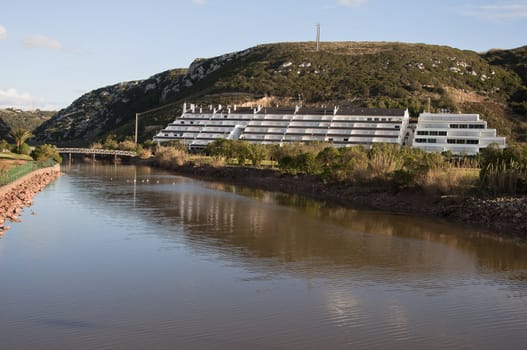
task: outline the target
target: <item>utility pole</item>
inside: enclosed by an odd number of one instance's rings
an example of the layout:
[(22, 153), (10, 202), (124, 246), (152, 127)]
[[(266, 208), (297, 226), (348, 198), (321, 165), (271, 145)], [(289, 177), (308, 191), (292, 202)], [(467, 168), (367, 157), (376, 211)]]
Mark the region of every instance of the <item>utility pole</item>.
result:
[(320, 23), (317, 23), (316, 28), (316, 51), (319, 51), (320, 47)]
[(139, 113), (136, 113), (135, 116), (135, 144), (137, 147), (138, 137), (138, 119)]
[(428, 97), (427, 105), (428, 109), (428, 113), (431, 113), (431, 99), (432, 98)]

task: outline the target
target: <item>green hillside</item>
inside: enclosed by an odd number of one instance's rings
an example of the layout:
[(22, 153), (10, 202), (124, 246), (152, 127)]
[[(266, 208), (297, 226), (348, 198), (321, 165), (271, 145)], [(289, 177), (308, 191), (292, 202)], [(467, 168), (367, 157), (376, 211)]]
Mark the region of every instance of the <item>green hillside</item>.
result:
[(57, 112), (53, 111), (40, 111), (42, 110), (25, 111), (18, 109), (9, 108), (5, 109), (0, 109), (0, 139), (8, 139), (10, 130), (14, 129), (23, 128), (32, 132), (44, 122), (50, 119)]
[(499, 60), (495, 51), (484, 54), (442, 46), (418, 44), (354, 42), (322, 43), (321, 50), (316, 52), (314, 42), (259, 45), (249, 49), (212, 58), (195, 60), (187, 70), (181, 69), (164, 72), (144, 80), (118, 84), (93, 91), (81, 97), (66, 109), (61, 111), (37, 130), (39, 142), (51, 142), (63, 144), (86, 144), (112, 133), (121, 138), (133, 135), (135, 113), (152, 110), (140, 116), (139, 140), (151, 138), (153, 134), (180, 113), (181, 105), (184, 101), (206, 104), (213, 103), (233, 103), (292, 104), (301, 102), (308, 105), (333, 104), (349, 104), (368, 107), (408, 107), (413, 116), (426, 109), (429, 100), (432, 110), (447, 109), (452, 111), (478, 112), (503, 135), (518, 141), (527, 141), (527, 113), (522, 107), (525, 103), (525, 77), (522, 73), (521, 49), (511, 50), (515, 59)]

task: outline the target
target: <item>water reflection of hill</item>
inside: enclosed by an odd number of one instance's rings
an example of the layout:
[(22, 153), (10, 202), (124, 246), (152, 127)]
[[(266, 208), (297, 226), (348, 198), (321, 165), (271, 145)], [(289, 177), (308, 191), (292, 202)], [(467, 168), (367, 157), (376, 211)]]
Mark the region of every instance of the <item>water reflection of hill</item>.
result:
[[(527, 267), (526, 248), (489, 237), (467, 227), (449, 225), (432, 220), (333, 207), (297, 196), (278, 194), (214, 183), (202, 183), (179, 177), (170, 176), (163, 172), (148, 168), (118, 167), (96, 167), (78, 172), (78, 176), (92, 178), (80, 183), (90, 187), (91, 200), (105, 199), (97, 205), (114, 205), (118, 203), (162, 228), (155, 233), (170, 238), (175, 234), (169, 227), (176, 225), (182, 226), (187, 247), (206, 253), (221, 254), (240, 264), (287, 266), (287, 270), (308, 273), (340, 273), (377, 269), (393, 275), (413, 273), (426, 274), (455, 274), (481, 269), (492, 271), (522, 270)], [(92, 181), (99, 181), (94, 187)]]

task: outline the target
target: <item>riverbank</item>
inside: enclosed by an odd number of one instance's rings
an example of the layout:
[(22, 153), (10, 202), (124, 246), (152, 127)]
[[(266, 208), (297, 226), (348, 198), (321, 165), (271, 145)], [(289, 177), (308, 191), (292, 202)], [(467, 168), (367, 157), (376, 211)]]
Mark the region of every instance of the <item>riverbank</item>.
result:
[(186, 164), (173, 169), (175, 173), (208, 181), (216, 181), (258, 189), (300, 195), (355, 209), (370, 209), (412, 215), (428, 216), (444, 219), (448, 221), (478, 227), (484, 232), (491, 232), (499, 234), (506, 238), (527, 242), (527, 197), (508, 197), (488, 198), (466, 195), (458, 195), (442, 196), (415, 190), (411, 191), (392, 191), (384, 184), (377, 184), (357, 185), (346, 183), (324, 184), (318, 176), (298, 175), (293, 175), (276, 170), (241, 167), (215, 167), (207, 165), (195, 166), (191, 164)]
[(19, 222), (18, 215), (23, 208), (31, 206), (35, 195), (41, 191), (50, 183), (61, 175), (60, 168), (58, 164), (53, 167), (36, 170), (9, 184), (0, 187), (0, 236), (10, 228), (4, 224), (6, 221)]

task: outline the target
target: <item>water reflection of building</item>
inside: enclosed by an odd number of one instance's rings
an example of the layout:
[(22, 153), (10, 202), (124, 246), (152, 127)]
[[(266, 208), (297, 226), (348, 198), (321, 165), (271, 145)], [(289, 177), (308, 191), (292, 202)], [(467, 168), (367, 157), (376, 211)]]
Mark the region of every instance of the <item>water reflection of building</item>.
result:
[[(173, 176), (161, 171), (137, 168), (137, 176), (135, 209), (133, 205), (133, 183), (125, 180), (132, 179), (135, 173), (134, 167), (87, 167), (85, 175), (95, 180), (86, 182), (91, 187), (82, 193), (96, 205), (108, 206), (118, 204), (123, 212), (127, 210), (134, 215), (142, 215), (147, 221), (162, 223), (161, 227), (179, 227), (176, 231), (169, 229), (161, 229), (154, 232), (169, 239), (184, 239), (190, 242), (189, 246), (224, 254), (229, 257), (238, 256), (272, 257), (272, 260), (261, 260), (257, 264), (278, 263), (286, 261), (297, 262), (287, 267), (292, 271), (311, 274), (334, 272), (340, 267), (349, 269), (398, 266), (399, 272), (418, 271), (453, 271), (456, 264), (465, 268), (483, 267), (490, 270), (513, 270), (524, 269), (527, 265), (527, 255), (525, 249), (515, 244), (486, 237), (482, 233), (464, 226), (448, 226), (440, 222), (397, 215), (386, 215), (378, 212), (358, 211), (329, 205), (297, 196), (250, 190), (235, 186), (197, 182), (190, 179)], [(130, 209), (124, 206), (124, 196), (129, 196)], [(152, 178), (149, 184), (142, 181), (148, 177)]]

